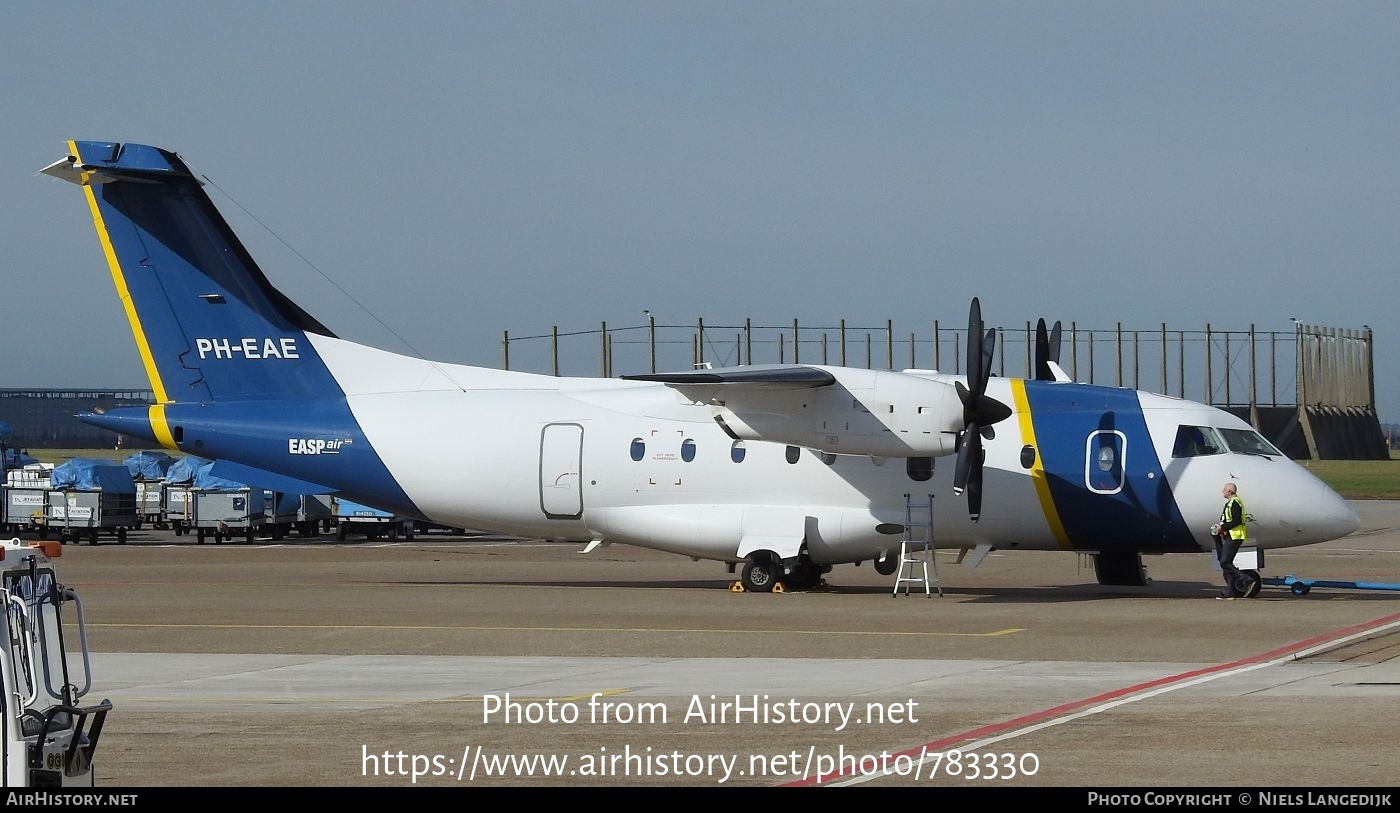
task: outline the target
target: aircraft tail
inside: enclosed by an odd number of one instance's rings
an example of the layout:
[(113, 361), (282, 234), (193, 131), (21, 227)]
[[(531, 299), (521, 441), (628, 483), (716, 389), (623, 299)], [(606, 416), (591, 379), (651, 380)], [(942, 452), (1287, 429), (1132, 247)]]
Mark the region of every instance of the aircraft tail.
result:
[(184, 162), (175, 153), (144, 145), (70, 140), (69, 155), (41, 172), (78, 184), (84, 190), (105, 257), (158, 403), (205, 403), (216, 401), (334, 395), (340, 388), (305, 334), (334, 335), (270, 284)]

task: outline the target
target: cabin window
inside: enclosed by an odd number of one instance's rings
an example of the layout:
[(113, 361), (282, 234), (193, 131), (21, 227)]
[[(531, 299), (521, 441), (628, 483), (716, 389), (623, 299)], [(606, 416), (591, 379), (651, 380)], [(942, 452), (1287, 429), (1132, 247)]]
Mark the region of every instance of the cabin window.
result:
[(1230, 450), (1237, 453), (1270, 456), (1282, 456), (1281, 452), (1256, 431), (1248, 430), (1220, 428), (1219, 432), (1223, 437)]
[(1127, 438), (1124, 434), (1116, 430), (1099, 430), (1090, 434), (1086, 443), (1085, 485), (1093, 492), (1103, 494), (1116, 494), (1122, 490), (1124, 483), (1124, 459), (1126, 455)]
[(691, 462), (695, 459), (696, 451), (696, 444), (694, 440), (687, 438), (681, 443), (681, 459), (685, 462)]
[(735, 440), (731, 446), (731, 460), (735, 463), (741, 463), (745, 459), (746, 453), (746, 448), (743, 440)]
[(922, 482), (931, 479), (934, 469), (934, 462), (932, 457), (912, 457), (906, 459), (906, 470), (911, 480)]
[(631, 443), (630, 450), (630, 456), (633, 461), (641, 461), (645, 454), (645, 441), (641, 438), (634, 438)]
[(1036, 451), (1034, 446), (1027, 444), (1021, 449), (1019, 461), (1023, 468), (1027, 469), (1031, 469), (1034, 465), (1036, 458)]
[(788, 445), (785, 451), (785, 458), (789, 464), (796, 464), (800, 457), (800, 448), (796, 446)]
[(1225, 443), (1215, 428), (1207, 426), (1198, 426), (1180, 425), (1174, 443), (1172, 456), (1177, 459), (1226, 453)]
[(833, 465), (837, 456), (833, 453), (825, 452), (821, 452), (819, 456), (823, 463), (829, 466)]

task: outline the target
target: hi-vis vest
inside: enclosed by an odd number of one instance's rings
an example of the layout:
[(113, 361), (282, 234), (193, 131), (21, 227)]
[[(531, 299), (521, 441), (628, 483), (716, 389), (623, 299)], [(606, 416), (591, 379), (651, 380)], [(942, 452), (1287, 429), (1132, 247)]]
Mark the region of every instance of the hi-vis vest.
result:
[(1229, 529), (1228, 533), (1231, 539), (1235, 540), (1244, 541), (1247, 535), (1246, 530), (1246, 517), (1243, 502), (1236, 494), (1228, 500), (1222, 510), (1220, 523), (1223, 525), (1229, 522), (1232, 513), (1231, 506), (1238, 503), (1240, 510), (1241, 524), (1233, 528)]

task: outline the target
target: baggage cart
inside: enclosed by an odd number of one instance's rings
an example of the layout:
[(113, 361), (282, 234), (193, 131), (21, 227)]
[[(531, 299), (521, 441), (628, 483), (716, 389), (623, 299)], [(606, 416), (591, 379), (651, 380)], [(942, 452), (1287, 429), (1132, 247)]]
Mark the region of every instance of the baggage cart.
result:
[(391, 540), (395, 540), (402, 536), (407, 539), (412, 539), (414, 535), (414, 523), (412, 519), (338, 497), (333, 497), (332, 502), (334, 509), (336, 524), (336, 541), (345, 541), (350, 534), (363, 535), (367, 538), (386, 537)]
[(193, 504), (193, 523), (199, 543), (212, 536), (216, 542), (237, 537), (250, 544), (266, 524), (264, 490), (246, 487), (238, 489), (211, 489), (195, 487), (190, 491)]

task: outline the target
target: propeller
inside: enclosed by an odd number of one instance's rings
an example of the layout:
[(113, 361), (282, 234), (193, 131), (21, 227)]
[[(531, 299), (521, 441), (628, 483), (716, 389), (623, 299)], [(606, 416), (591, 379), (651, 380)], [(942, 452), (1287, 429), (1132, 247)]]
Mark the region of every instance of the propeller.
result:
[(1061, 341), (1061, 321), (1056, 321), (1053, 327), (1047, 332), (1046, 322), (1042, 317), (1037, 324), (1035, 352), (1035, 380), (1050, 381), (1056, 380), (1056, 376), (1053, 370), (1049, 366), (1051, 362), (1058, 364), (1059, 360)]
[(980, 519), (983, 462), (982, 443), (984, 433), (990, 439), (992, 425), (1010, 416), (1013, 412), (1005, 404), (985, 394), (994, 358), (996, 333), (994, 329), (985, 329), (981, 317), (979, 300), (974, 298), (970, 306), (967, 351), (967, 377), (970, 387), (955, 381), (955, 387), (963, 406), (964, 427), (957, 453), (954, 481), (954, 493), (960, 495), (966, 492), (970, 517), (975, 522)]

